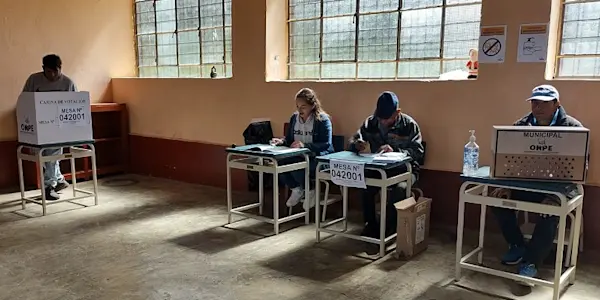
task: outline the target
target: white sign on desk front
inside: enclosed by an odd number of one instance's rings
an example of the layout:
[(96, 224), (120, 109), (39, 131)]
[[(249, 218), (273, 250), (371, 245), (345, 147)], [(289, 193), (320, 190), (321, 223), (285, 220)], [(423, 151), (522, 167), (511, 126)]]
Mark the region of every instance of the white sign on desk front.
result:
[[(573, 131), (569, 132), (565, 131), (526, 131), (506, 130), (497, 132), (496, 148), (495, 152), (505, 154), (527, 154), (548, 155), (577, 156), (586, 156), (588, 132), (584, 131)], [(528, 127), (523, 128), (528, 130)]]
[(366, 189), (366, 181), (364, 173), (364, 163), (359, 163), (344, 161), (334, 160), (330, 160), (331, 179), (334, 184), (341, 186), (352, 187)]

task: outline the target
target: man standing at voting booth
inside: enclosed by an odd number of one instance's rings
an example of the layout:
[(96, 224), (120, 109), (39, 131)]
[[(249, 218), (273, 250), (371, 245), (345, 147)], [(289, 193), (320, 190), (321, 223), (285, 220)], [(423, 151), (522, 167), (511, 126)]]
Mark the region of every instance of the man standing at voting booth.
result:
[[(71, 91), (76, 92), (77, 88), (72, 80), (61, 72), (62, 66), (62, 62), (60, 57), (54, 54), (50, 54), (43, 58), (42, 72), (31, 74), (24, 85), (23, 92), (66, 92)], [(44, 190), (47, 200), (58, 200), (60, 196), (58, 192), (67, 188), (69, 184), (65, 179), (61, 172), (60, 168), (59, 161), (44, 162)], [(58, 155), (62, 154), (62, 148), (43, 149), (42, 155), (47, 156)]]
[[(536, 277), (538, 268), (550, 253), (556, 234), (559, 220), (559, 216), (543, 215), (539, 216), (531, 239), (527, 245), (519, 226), (517, 216), (514, 210), (493, 206), (492, 210), (498, 222), (504, 237), (509, 245), (509, 249), (502, 259), (502, 263), (506, 265), (519, 265), (519, 275), (531, 277)], [(559, 92), (552, 85), (541, 85), (534, 88), (531, 97), (527, 99), (531, 106), (531, 112), (514, 123), (514, 126), (556, 126), (583, 127), (580, 122), (567, 114), (560, 102)], [(499, 189), (494, 191), (497, 196), (516, 200), (554, 205), (560, 205), (560, 201), (557, 197), (540, 193), (515, 190)]]
[[(373, 115), (368, 117), (354, 136), (350, 139), (350, 150), (356, 152), (365, 151), (369, 147), (372, 153), (398, 152), (404, 152), (413, 159), (411, 164), (413, 177), (412, 178), (412, 185), (417, 181), (420, 168), (418, 162), (424, 155), (424, 149), (420, 129), (416, 121), (408, 115), (401, 112), (398, 98), (394, 92), (383, 92), (378, 99), (376, 109)], [(365, 225), (362, 235), (375, 238), (379, 236), (379, 225), (377, 221), (375, 197), (381, 188), (369, 186), (363, 193), (362, 199), (363, 203), (363, 214)], [(388, 189), (388, 204), (386, 221), (386, 236), (393, 234), (397, 228), (397, 213), (393, 204), (405, 198), (405, 189), (412, 187), (407, 187), (404, 181), (398, 186)], [(394, 176), (406, 172), (406, 166), (386, 171), (388, 176)], [(365, 177), (376, 178), (381, 175), (376, 172), (370, 172), (366, 170)]]

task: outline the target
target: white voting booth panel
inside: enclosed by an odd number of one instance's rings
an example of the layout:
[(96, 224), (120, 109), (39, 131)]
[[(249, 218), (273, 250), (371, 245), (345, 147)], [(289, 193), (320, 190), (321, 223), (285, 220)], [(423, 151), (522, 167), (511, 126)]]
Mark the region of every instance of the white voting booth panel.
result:
[(537, 126), (494, 126), (492, 138), (492, 149), (493, 159), (491, 177), (496, 178), (542, 180), (585, 183), (587, 174), (587, 159), (589, 152), (589, 129), (581, 127)]
[(18, 99), (17, 106), (18, 142), (35, 145), (57, 144), (86, 141), (93, 141), (90, 99), (89, 92), (23, 92)]

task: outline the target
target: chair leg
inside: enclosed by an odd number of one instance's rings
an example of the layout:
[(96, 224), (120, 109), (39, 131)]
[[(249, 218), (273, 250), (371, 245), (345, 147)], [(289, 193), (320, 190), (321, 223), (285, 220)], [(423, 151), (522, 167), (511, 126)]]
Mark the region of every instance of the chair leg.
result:
[(570, 267), (571, 259), (572, 248), (574, 240), (574, 233), (573, 235), (575, 220), (574, 216), (571, 212), (570, 214), (569, 212), (568, 217), (570, 221), (570, 226), (567, 249), (566, 253), (567, 253), (564, 261), (564, 265), (566, 268)]
[[(330, 185), (328, 181), (322, 181), (325, 185), (325, 191), (323, 201), (324, 199), (323, 207), (322, 218), (322, 222), (325, 222), (326, 218), (326, 214), (328, 203), (329, 197), (329, 193)], [(316, 205), (320, 205), (320, 203), (316, 203)], [(317, 215), (316, 217), (318, 217)]]

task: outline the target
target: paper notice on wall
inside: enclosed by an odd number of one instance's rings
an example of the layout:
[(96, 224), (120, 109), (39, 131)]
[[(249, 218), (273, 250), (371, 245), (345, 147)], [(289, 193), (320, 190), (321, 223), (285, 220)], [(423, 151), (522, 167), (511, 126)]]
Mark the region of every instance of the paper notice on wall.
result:
[(503, 63), (505, 59), (506, 45), (506, 25), (502, 25), (500, 26), (482, 26), (480, 30), (479, 47), (479, 54), (478, 58), (480, 63)]
[(424, 241), (425, 239), (425, 232), (426, 220), (427, 214), (423, 214), (416, 218), (416, 222), (415, 231), (416, 229), (415, 236), (415, 245), (420, 243)]
[(518, 45), (518, 53), (517, 62), (545, 62), (547, 58), (548, 40), (548, 24), (544, 23), (539, 24), (524, 24), (520, 26)]

